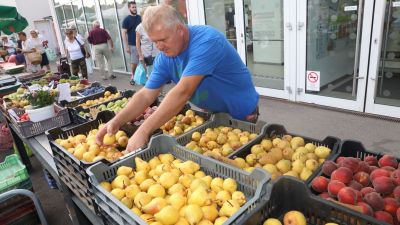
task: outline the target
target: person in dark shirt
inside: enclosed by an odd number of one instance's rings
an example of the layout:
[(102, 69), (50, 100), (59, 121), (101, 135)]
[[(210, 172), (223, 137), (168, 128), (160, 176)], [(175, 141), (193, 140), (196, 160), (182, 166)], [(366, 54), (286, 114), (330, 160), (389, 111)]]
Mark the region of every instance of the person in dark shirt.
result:
[[(111, 62), (112, 52), (114, 51), (114, 47), (113, 42), (110, 36), (106, 30), (102, 28), (100, 28), (100, 24), (99, 21), (94, 21), (93, 24), (93, 29), (89, 32), (88, 41), (89, 43), (93, 45), (96, 62), (97, 62), (100, 68), (100, 72), (103, 76), (103, 80), (107, 80), (109, 78), (113, 79), (117, 77), (116, 76), (112, 74), (113, 70), (113, 63)], [(104, 57), (105, 57), (107, 61), (108, 71), (108, 77), (106, 74), (104, 70), (105, 65), (104, 64)]]
[(138, 53), (136, 47), (136, 28), (141, 22), (141, 18), (137, 13), (137, 8), (136, 4), (133, 0), (132, 2), (128, 2), (128, 6), (130, 13), (123, 21), (122, 26), (122, 35), (126, 52), (130, 54), (130, 57), (132, 74), (134, 74), (138, 63), (139, 62), (139, 58)]

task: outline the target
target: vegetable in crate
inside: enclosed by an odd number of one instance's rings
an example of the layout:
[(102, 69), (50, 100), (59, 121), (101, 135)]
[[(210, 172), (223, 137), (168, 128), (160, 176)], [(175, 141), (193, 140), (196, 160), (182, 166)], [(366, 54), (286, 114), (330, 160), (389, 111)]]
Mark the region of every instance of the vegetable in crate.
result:
[(112, 102), (110, 102), (107, 104), (103, 104), (97, 107), (98, 110), (101, 111), (110, 110), (115, 112), (116, 113), (117, 113), (123, 109), (126, 105), (128, 103), (129, 99), (125, 98), (123, 98)]
[(322, 197), (327, 198), (327, 196), (351, 208), (355, 206), (359, 207), (364, 214), (375, 217), (376, 219), (384, 221), (392, 225), (399, 215), (400, 201), (400, 170), (398, 164), (398, 160), (392, 156), (388, 155), (384, 155), (379, 160), (374, 156), (367, 156), (363, 159), (352, 157), (341, 157), (337, 158), (336, 162), (330, 161), (326, 161), (322, 167), (322, 174), (313, 179), (311, 183), (311, 188)]
[[(96, 135), (98, 128), (90, 131), (87, 135), (79, 134), (75, 136), (71, 136), (66, 139), (56, 139), (55, 142), (64, 148), (69, 152), (75, 156), (79, 160), (90, 162), (94, 162), (103, 159), (110, 161), (114, 161), (123, 155), (118, 149), (126, 147), (128, 140), (127, 134), (123, 130), (118, 131), (115, 135), (105, 135), (103, 141), (104, 145), (100, 145), (96, 144)], [(98, 129), (100, 129), (105, 124), (100, 124)]]
[(186, 224), (217, 224), (228, 219), (246, 203), (246, 197), (242, 192), (237, 190), (237, 185), (236, 181), (230, 178), (225, 179), (217, 177), (213, 178), (200, 170), (200, 166), (196, 163), (192, 161), (184, 161), (177, 159), (171, 154), (160, 154), (147, 162), (138, 157), (135, 158), (136, 168), (122, 166), (117, 169), (117, 176), (110, 182), (104, 181), (100, 185), (117, 199), (148, 223), (155, 222), (170, 225), (179, 223)]
[[(285, 214), (283, 218), (283, 223), (278, 219), (274, 218), (270, 218), (264, 221), (263, 225), (307, 225), (307, 220), (303, 213), (302, 213), (298, 211), (290, 211), (286, 213)], [(339, 224), (333, 223), (327, 223), (324, 225), (337, 225)]]
[(43, 107), (48, 106), (54, 103), (56, 94), (57, 93), (51, 90), (38, 90), (36, 91), (32, 91), (26, 94), (26, 98), (29, 102), (33, 110), (34, 109), (43, 108)]
[(286, 175), (293, 176), (305, 181), (309, 178), (312, 174), (325, 160), (330, 155), (331, 149), (323, 146), (316, 146), (312, 143), (306, 143), (302, 137), (293, 137), (290, 135), (284, 135), (282, 138), (264, 139), (258, 144), (252, 146), (249, 154), (243, 158), (237, 157), (234, 160), (241, 164), (243, 169), (250, 172), (257, 167), (261, 167), (272, 174), (273, 180), (282, 175)]
[(186, 114), (179, 114), (171, 119), (160, 128), (163, 130), (164, 134), (168, 134), (172, 136), (177, 136), (182, 134), (194, 128), (203, 124), (205, 119), (200, 116), (196, 115), (195, 115), (194, 111), (189, 109), (184, 113)]

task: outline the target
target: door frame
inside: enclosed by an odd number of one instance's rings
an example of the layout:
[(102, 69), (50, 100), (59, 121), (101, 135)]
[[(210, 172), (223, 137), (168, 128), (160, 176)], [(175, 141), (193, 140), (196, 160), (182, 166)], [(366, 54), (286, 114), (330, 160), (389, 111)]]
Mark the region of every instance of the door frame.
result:
[(377, 114), (392, 117), (400, 118), (400, 107), (386, 105), (375, 103), (375, 94), (377, 90), (378, 78), (381, 54), (381, 49), (383, 41), (383, 34), (385, 23), (385, 13), (386, 8), (387, 0), (380, 0), (375, 2), (375, 11), (373, 25), (373, 29), (371, 47), (369, 74), (366, 102), (365, 112), (373, 114)]
[[(298, 61), (297, 66), (298, 76), (296, 94), (296, 100), (303, 102), (350, 110), (359, 111), (364, 111), (364, 107), (366, 88), (368, 70), (369, 54), (369, 48), (370, 42), (374, 0), (363, 0), (364, 4), (364, 7), (362, 11), (363, 18), (361, 26), (358, 32), (362, 32), (362, 36), (360, 37), (359, 54), (355, 57), (359, 57), (358, 70), (358, 74), (357, 95), (355, 100), (351, 100), (315, 95), (306, 93), (306, 66), (307, 48), (306, 44), (307, 36), (307, 0), (299, 0), (297, 8), (298, 12), (297, 30), (298, 34), (297, 43), (297, 57)], [(358, 5), (358, 12), (360, 10)]]

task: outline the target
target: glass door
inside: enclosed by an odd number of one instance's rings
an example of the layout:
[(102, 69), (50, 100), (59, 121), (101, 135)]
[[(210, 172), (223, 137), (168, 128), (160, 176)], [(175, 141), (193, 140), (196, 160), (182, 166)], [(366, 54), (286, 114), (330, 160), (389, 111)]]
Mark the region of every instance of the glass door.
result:
[[(289, 74), (295, 77), (295, 48), (290, 48), (289, 42), (295, 43), (295, 37), (296, 33), (290, 20), (295, 20), (296, 12), (295, 4), (291, 4), (287, 1), (275, 0), (203, 0), (204, 12), (204, 20), (205, 24), (212, 26), (224, 34), (228, 40), (237, 50), (239, 54), (250, 70), (253, 77), (253, 81), (257, 89), (260, 94), (269, 96), (289, 99), (291, 96), (295, 79), (290, 79)], [(294, 63), (288, 63), (292, 59)], [(288, 66), (292, 65), (292, 71)]]
[(368, 85), (368, 90), (366, 104), (366, 112), (394, 117), (400, 117), (400, 1), (386, 0), (382, 0), (380, 1), (376, 1), (375, 7), (374, 26), (371, 45), (371, 52), (370, 67)]
[(299, 0), (298, 11), (299, 15), (297, 23), (298, 35), (297, 51), (299, 78), (297, 84), (297, 100), (305, 102), (352, 110), (363, 111), (364, 105), (369, 48), (373, 0)]

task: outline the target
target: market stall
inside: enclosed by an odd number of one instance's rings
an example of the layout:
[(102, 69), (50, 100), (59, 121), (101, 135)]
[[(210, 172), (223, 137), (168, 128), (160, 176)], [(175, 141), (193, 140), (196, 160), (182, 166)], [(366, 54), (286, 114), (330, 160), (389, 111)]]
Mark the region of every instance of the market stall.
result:
[[(136, 92), (119, 90), (114, 87), (60, 76), (55, 73), (46, 73), (41, 78), (35, 77), (22, 81), (20, 87), (2, 98), (1, 114), (7, 122), (22, 161), (29, 171), (31, 164), (23, 144), (28, 146), (41, 164), (54, 179), (72, 216), (72, 224), (267, 224), (293, 224), (289, 221), (296, 221), (300, 224), (367, 224), (381, 224), (398, 219), (394, 216), (399, 206), (386, 199), (399, 199), (398, 159), (365, 150), (361, 143), (353, 141), (342, 141), (330, 136), (320, 140), (291, 132), (281, 125), (260, 121), (253, 123), (237, 120), (224, 113), (212, 114), (199, 111), (187, 105), (180, 113), (154, 132), (148, 145), (139, 151), (126, 154), (122, 153), (129, 138), (157, 107), (161, 100), (153, 103), (142, 115), (126, 124), (113, 136), (105, 135), (104, 145), (97, 145), (95, 139), (96, 132), (123, 108)], [(52, 114), (36, 119), (31, 110), (43, 110), (49, 107)], [(372, 194), (362, 191), (367, 187), (376, 190)], [(368, 175), (370, 182), (363, 180)]]

